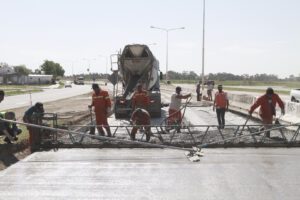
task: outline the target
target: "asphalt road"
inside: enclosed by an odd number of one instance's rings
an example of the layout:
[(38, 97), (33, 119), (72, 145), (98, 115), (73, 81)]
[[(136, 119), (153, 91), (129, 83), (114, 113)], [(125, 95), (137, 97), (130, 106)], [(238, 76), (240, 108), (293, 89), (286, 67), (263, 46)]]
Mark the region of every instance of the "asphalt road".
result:
[(49, 199), (221, 199), (239, 200), (244, 199), (269, 200), (299, 199), (300, 193), (300, 162), (299, 157), (300, 149), (292, 148), (280, 148), (274, 149), (256, 148), (254, 149), (203, 149), (205, 154), (200, 162), (192, 163), (185, 157), (184, 152), (177, 150), (155, 149), (60, 149), (56, 152), (52, 151), (35, 153), (14, 165), (0, 172), (0, 199), (30, 199), (34, 200)]
[(26, 94), (10, 96), (5, 97), (3, 101), (0, 104), (0, 110), (6, 110), (20, 107), (29, 106), (30, 106), (31, 102), (34, 104), (34, 103), (39, 102), (48, 102), (71, 97), (80, 95), (85, 94), (92, 91), (91, 89), (91, 85), (72, 85), (72, 88), (65, 88), (57, 89), (49, 88), (51, 89), (46, 89), (45, 88), (43, 92), (36, 93), (32, 93), (30, 99), (30, 94)]

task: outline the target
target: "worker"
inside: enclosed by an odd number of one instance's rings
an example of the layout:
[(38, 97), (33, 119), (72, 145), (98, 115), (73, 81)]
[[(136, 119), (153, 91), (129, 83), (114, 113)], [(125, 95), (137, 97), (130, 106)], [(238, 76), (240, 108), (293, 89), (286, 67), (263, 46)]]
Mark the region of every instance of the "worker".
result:
[[(251, 116), (253, 112), (253, 111), (260, 106), (259, 114), (263, 122), (265, 130), (271, 128), (273, 120), (273, 116), (276, 116), (276, 104), (278, 103), (281, 110), (282, 115), (286, 114), (285, 113), (284, 104), (280, 98), (274, 91), (271, 87), (266, 90), (266, 94), (263, 95), (258, 98), (250, 108), (249, 113)], [(269, 131), (265, 133), (267, 137), (270, 137), (270, 133)]]
[[(186, 99), (192, 96), (190, 95), (192, 94), (182, 95), (181, 92), (182, 88), (178, 86), (175, 91), (177, 92), (171, 96), (171, 102), (169, 106), (169, 111), (168, 109), (169, 115), (168, 124), (171, 125), (180, 125), (182, 121), (181, 108), (180, 110), (182, 99)], [(177, 128), (177, 132), (180, 132), (180, 128)]]
[[(44, 110), (43, 105), (41, 102), (37, 102), (34, 106), (29, 107), (25, 112), (23, 117), (23, 121), (26, 123), (29, 123), (38, 125), (42, 125), (42, 117), (44, 113)], [(33, 127), (27, 126), (27, 128), (29, 132), (29, 144), (31, 148), (32, 151), (34, 151), (39, 142), (40, 137), (39, 132), (38, 134), (39, 129)]]
[(216, 111), (219, 127), (220, 129), (224, 129), (225, 125), (225, 111), (228, 111), (229, 101), (227, 93), (226, 94), (223, 90), (223, 86), (222, 85), (218, 85), (218, 90), (215, 94), (215, 97), (213, 107), (213, 111), (217, 110)]
[[(22, 130), (17, 127), (16, 123), (15, 123), (0, 121), (0, 135), (4, 135), (6, 136), (4, 140), (7, 144), (11, 144), (13, 141), (17, 141), (18, 139), (17, 135), (21, 134), (22, 132)], [(13, 112), (1, 112), (0, 114), (0, 118), (8, 120), (16, 120), (15, 117), (15, 113)]]
[(0, 104), (4, 99), (5, 94), (3, 90), (0, 90)]
[[(144, 126), (146, 136), (146, 141), (149, 142), (150, 138), (151, 130), (150, 126), (145, 126), (146, 125), (150, 125), (150, 119), (151, 121), (150, 115), (147, 110), (139, 108), (137, 108), (132, 114), (132, 115), (130, 120), (131, 124), (139, 126)], [(133, 128), (131, 132), (131, 139), (134, 140), (135, 140), (136, 132), (137, 134), (138, 127), (133, 127)]]
[(208, 101), (212, 101), (212, 91), (214, 87), (214, 82), (210, 80), (208, 80), (207, 85), (207, 89)]
[(136, 108), (140, 108), (145, 109), (147, 110), (150, 104), (150, 100), (147, 91), (142, 89), (142, 85), (143, 84), (139, 83), (137, 85), (137, 91), (134, 93), (132, 101), (132, 108), (133, 112)]
[(199, 81), (196, 87), (197, 99), (197, 101), (201, 101), (201, 95), (202, 97), (201, 90), (201, 83), (203, 82)]
[(96, 118), (97, 128), (99, 132), (100, 135), (103, 136), (105, 135), (104, 131), (102, 127), (104, 127), (106, 130), (107, 136), (110, 137), (111, 137), (111, 131), (108, 122), (107, 117), (108, 119), (108, 115), (111, 111), (111, 101), (109, 95), (107, 91), (101, 89), (98, 84), (94, 83), (92, 84), (92, 88), (94, 92), (92, 96), (92, 103), (89, 107), (90, 109), (93, 105)]

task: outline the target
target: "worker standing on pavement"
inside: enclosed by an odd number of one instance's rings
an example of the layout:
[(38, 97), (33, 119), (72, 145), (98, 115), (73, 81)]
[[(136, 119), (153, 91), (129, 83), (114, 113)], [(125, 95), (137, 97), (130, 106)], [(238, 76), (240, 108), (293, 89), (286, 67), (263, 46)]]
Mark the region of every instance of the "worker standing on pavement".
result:
[[(6, 136), (4, 140), (7, 144), (11, 144), (13, 141), (17, 141), (18, 139), (17, 135), (21, 134), (22, 132), (22, 130), (18, 128), (16, 124), (14, 123), (0, 121), (0, 135), (4, 135)], [(16, 120), (15, 117), (15, 113), (13, 112), (1, 112), (0, 114), (0, 118), (8, 120)]]
[(93, 105), (96, 118), (97, 128), (99, 132), (100, 135), (103, 136), (105, 135), (102, 126), (106, 129), (107, 135), (109, 137), (111, 137), (111, 133), (107, 118), (108, 118), (108, 115), (111, 111), (111, 101), (108, 92), (104, 90), (100, 89), (99, 85), (95, 83), (92, 84), (92, 90), (93, 88), (94, 92), (92, 96), (92, 104), (88, 106), (90, 109)]
[[(42, 125), (42, 117), (44, 113), (43, 103), (38, 102), (33, 106), (29, 107), (25, 112), (24, 117), (23, 115), (23, 120), (25, 123), (29, 123), (38, 125)], [(33, 127), (27, 126), (27, 128), (29, 132), (29, 144), (31, 148), (31, 150), (35, 150), (36, 145), (40, 142), (39, 141), (40, 135), (38, 135), (38, 129)]]
[[(150, 115), (147, 110), (139, 108), (137, 108), (132, 114), (130, 121), (132, 122), (130, 123), (134, 125), (141, 126), (150, 125), (151, 118)], [(151, 130), (150, 126), (146, 126), (145, 128), (144, 126), (146, 137), (146, 138), (147, 143), (150, 139)], [(135, 136), (137, 132), (138, 128), (139, 127), (133, 127), (132, 131), (131, 132), (131, 139), (134, 140), (135, 140)]]
[[(273, 120), (273, 116), (276, 116), (276, 104), (278, 103), (281, 110), (282, 115), (286, 114), (285, 113), (284, 104), (282, 100), (280, 98), (274, 91), (271, 87), (266, 90), (266, 94), (263, 95), (259, 97), (251, 107), (249, 111), (250, 116), (251, 115), (255, 109), (259, 107), (260, 106), (259, 114), (263, 122), (265, 130), (271, 128), (272, 126)], [(270, 132), (267, 132), (265, 136), (270, 137)]]
[(197, 101), (201, 101), (201, 90), (200, 92), (201, 88), (201, 83), (202, 83), (200, 80), (196, 86), (197, 100)]
[[(180, 125), (182, 121), (182, 117), (180, 107), (181, 107), (182, 99), (186, 99), (192, 96), (190, 95), (192, 94), (182, 95), (181, 92), (182, 88), (178, 86), (177, 88), (176, 86), (176, 93), (171, 96), (171, 102), (169, 106), (169, 111), (168, 109), (169, 114), (168, 125)], [(180, 128), (178, 128), (177, 131), (180, 132)]]
[(132, 101), (132, 108), (133, 112), (136, 108), (148, 109), (150, 104), (150, 100), (147, 91), (142, 89), (142, 85), (143, 84), (139, 83), (137, 85), (137, 91), (134, 93)]
[(225, 111), (228, 111), (229, 101), (227, 94), (227, 93), (224, 92), (223, 89), (222, 85), (218, 85), (218, 90), (215, 94), (215, 97), (213, 106), (213, 110), (214, 112), (216, 108), (216, 112), (219, 126), (220, 129), (224, 129), (225, 125)]
[(0, 90), (0, 103), (3, 101), (4, 97), (5, 94), (3, 90)]
[(207, 83), (207, 89), (208, 101), (212, 101), (212, 91), (214, 87), (214, 81), (208, 80)]

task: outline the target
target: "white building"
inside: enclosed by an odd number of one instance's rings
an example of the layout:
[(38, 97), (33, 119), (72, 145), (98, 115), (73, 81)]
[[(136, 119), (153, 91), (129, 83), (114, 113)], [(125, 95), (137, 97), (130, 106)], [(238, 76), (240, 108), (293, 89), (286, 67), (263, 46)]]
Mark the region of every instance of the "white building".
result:
[(29, 74), (27, 78), (27, 84), (50, 84), (52, 83), (53, 75), (45, 75), (33, 74)]

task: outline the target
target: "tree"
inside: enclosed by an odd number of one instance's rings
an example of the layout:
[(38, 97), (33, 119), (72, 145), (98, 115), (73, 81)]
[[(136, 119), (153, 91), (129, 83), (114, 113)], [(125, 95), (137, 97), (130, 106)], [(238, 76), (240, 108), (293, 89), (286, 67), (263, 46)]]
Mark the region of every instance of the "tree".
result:
[(53, 75), (54, 77), (61, 76), (63, 77), (65, 72), (65, 71), (59, 63), (56, 63), (52, 61), (45, 60), (43, 64), (40, 67), (42, 72), (43, 70), (45, 74), (49, 75)]
[(32, 71), (32, 70), (27, 68), (25, 65), (18, 65), (20, 66), (15, 66), (13, 67), (15, 71), (15, 72), (23, 75), (27, 75), (33, 72)]

